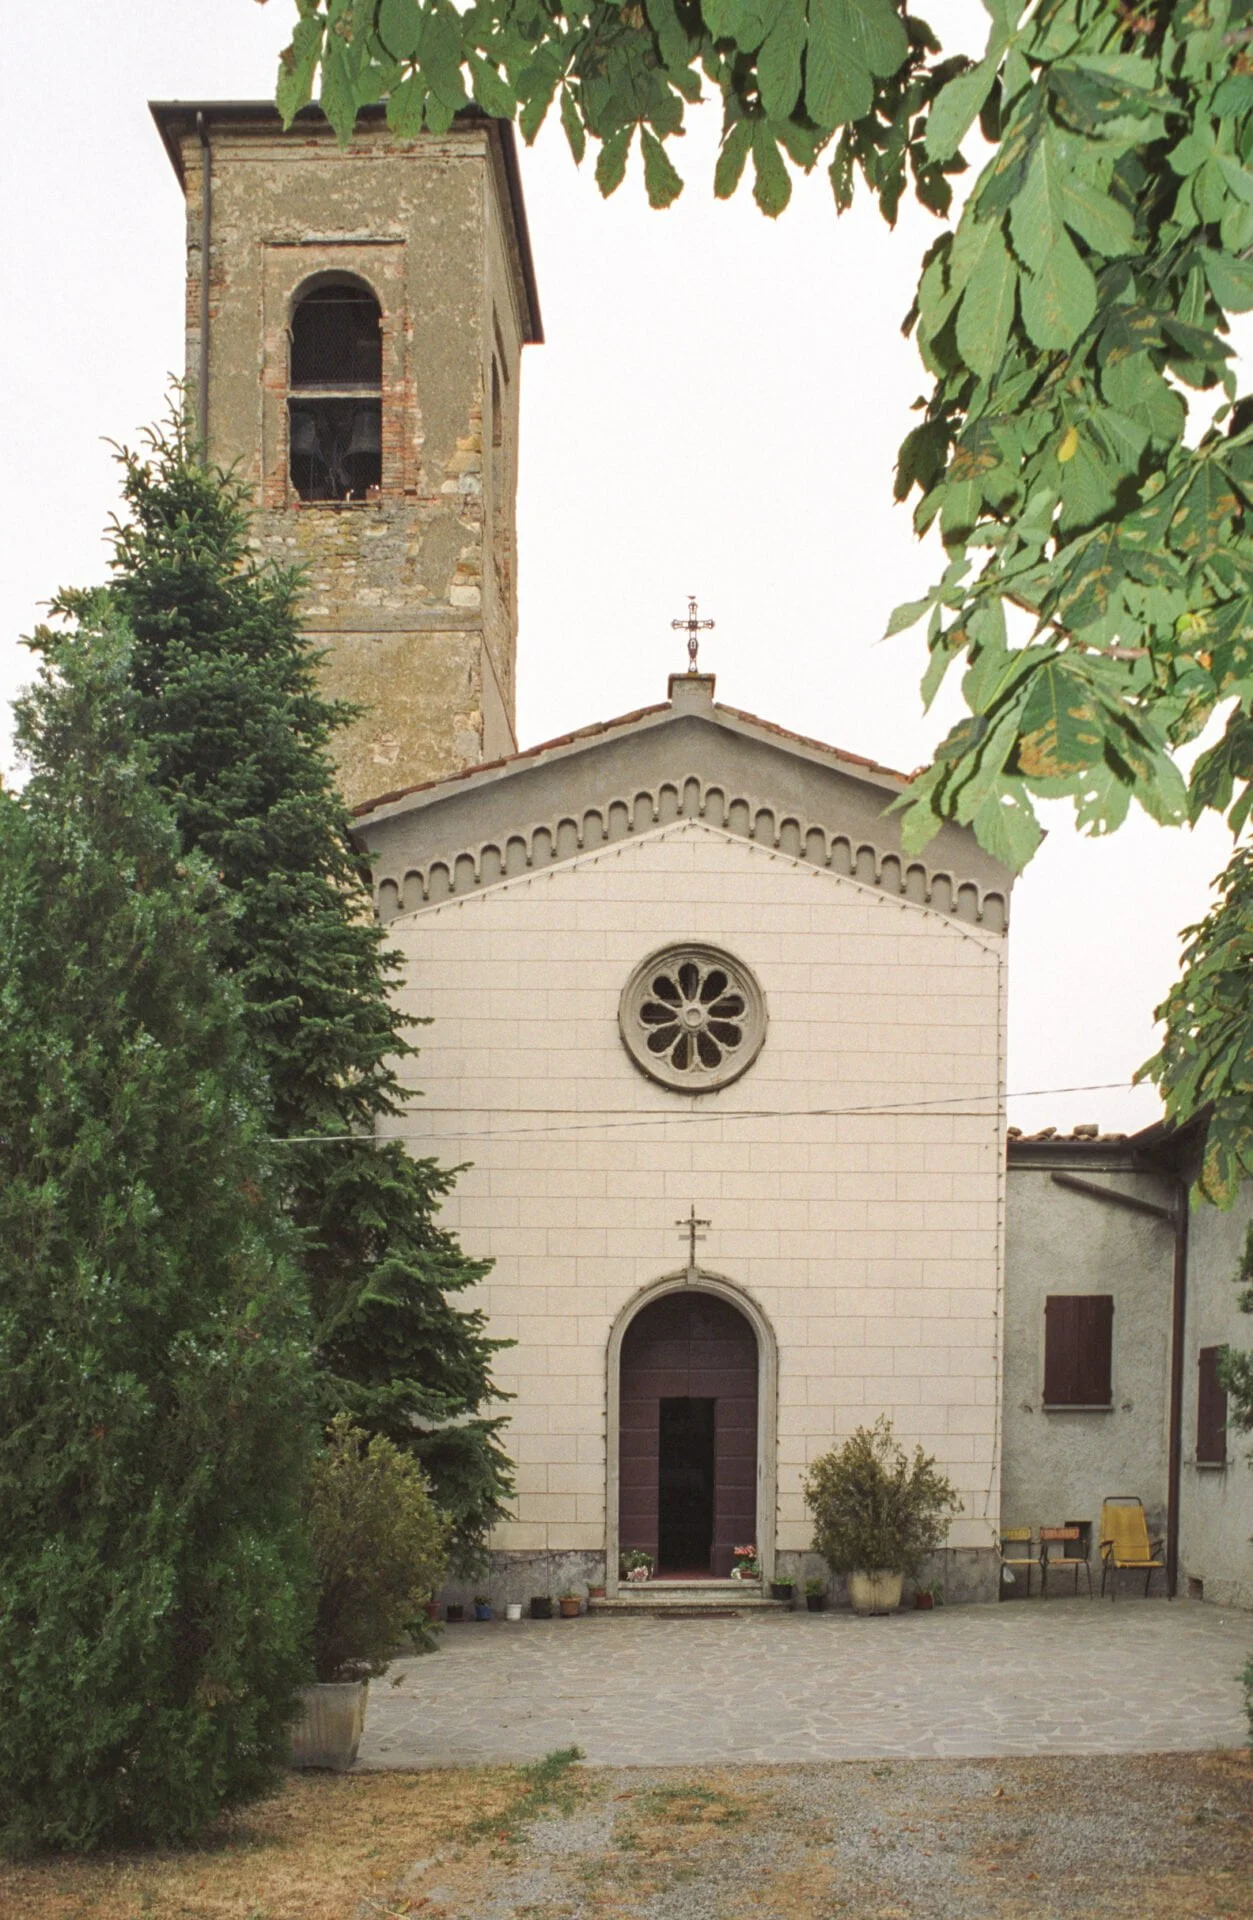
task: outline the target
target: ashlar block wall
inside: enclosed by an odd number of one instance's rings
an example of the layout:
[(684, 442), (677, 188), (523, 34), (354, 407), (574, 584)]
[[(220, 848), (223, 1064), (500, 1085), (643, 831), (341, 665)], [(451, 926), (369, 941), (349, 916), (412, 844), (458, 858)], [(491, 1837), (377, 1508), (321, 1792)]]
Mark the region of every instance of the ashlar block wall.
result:
[[(1002, 1138), (1004, 938), (690, 820), (395, 919), (387, 929), (408, 963), (403, 1010), (430, 1020), (407, 1071), (420, 1094), (402, 1123), (413, 1152), (468, 1163), (445, 1215), (469, 1252), (497, 1263), (477, 1294), (495, 1333), (518, 1343), (497, 1358), (519, 1478), (516, 1514), (492, 1542), (507, 1553), (604, 1553), (606, 1539), (607, 1353), (612, 1331), (639, 1292), (686, 1265), (687, 1237), (675, 1224), (691, 1205), (711, 1222), (697, 1260), (755, 1302), (777, 1341), (776, 1511), (774, 1548), (790, 1556), (811, 1544), (801, 1488), (806, 1465), (838, 1438), (886, 1411), (905, 1443), (922, 1442), (958, 1486), (965, 1506), (950, 1542), (990, 1567), (998, 1518), (1000, 1330), (1004, 1177)], [(631, 969), (652, 950), (687, 936), (725, 947), (752, 967), (766, 995), (770, 1031), (753, 1068), (731, 1087), (695, 1098), (666, 1091), (636, 1069), (618, 1036), (617, 1001)]]

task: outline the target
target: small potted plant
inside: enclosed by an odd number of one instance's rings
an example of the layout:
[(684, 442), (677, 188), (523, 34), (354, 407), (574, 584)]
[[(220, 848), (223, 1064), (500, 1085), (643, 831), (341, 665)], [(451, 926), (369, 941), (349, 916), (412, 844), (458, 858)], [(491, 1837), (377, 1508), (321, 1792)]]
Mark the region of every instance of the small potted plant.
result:
[(575, 1618), (579, 1616), (581, 1609), (581, 1597), (577, 1592), (567, 1591), (558, 1596), (559, 1609), (562, 1618)]
[(731, 1572), (731, 1578), (739, 1580), (758, 1579), (760, 1575), (760, 1567), (757, 1557), (757, 1550), (754, 1543), (733, 1548), (734, 1563)]
[(506, 1622), (517, 1622), (521, 1620), (522, 1614), (522, 1604), (518, 1601), (511, 1601), (506, 1603), (505, 1614)]
[(381, 1435), (368, 1436), (341, 1413), (330, 1425), (325, 1449), (315, 1462), (310, 1484), (309, 1531), (317, 1587), (313, 1639), (314, 1684), (303, 1689), (302, 1714), (292, 1731), (292, 1765), (344, 1771), (354, 1764), (364, 1722), (369, 1678), (384, 1671), (405, 1631), (419, 1615), (447, 1566), (447, 1524), (433, 1504), (422, 1468)]
[(448, 1623), (461, 1623), (464, 1618), (464, 1604), (460, 1602), (448, 1602), (445, 1609), (445, 1618)]
[(551, 1620), (553, 1616), (553, 1602), (550, 1595), (537, 1595), (530, 1598), (530, 1617), (534, 1620)]
[(918, 1586), (915, 1591), (913, 1604), (916, 1610), (930, 1610), (937, 1606), (943, 1605), (943, 1595), (942, 1584), (938, 1579), (927, 1584)]
[(794, 1582), (787, 1580), (772, 1580), (770, 1584), (770, 1593), (772, 1600), (791, 1603), (794, 1596)]
[(474, 1610), (476, 1621), (490, 1621), (494, 1615), (489, 1596), (483, 1595), (474, 1596)]
[(812, 1613), (823, 1612), (826, 1604), (826, 1591), (825, 1582), (819, 1577), (809, 1577), (803, 1584), (807, 1610)]
[(643, 1549), (626, 1549), (620, 1555), (619, 1569), (621, 1578), (633, 1583), (645, 1582), (650, 1578), (654, 1564), (653, 1556)]
[(588, 1596), (589, 1600), (598, 1599), (604, 1599), (606, 1596), (606, 1587), (603, 1583), (589, 1585), (588, 1592)]
[(904, 1577), (916, 1574), (921, 1561), (944, 1543), (950, 1518), (962, 1506), (952, 1485), (919, 1445), (911, 1458), (895, 1439), (890, 1419), (881, 1415), (871, 1428), (860, 1428), (844, 1443), (812, 1463), (803, 1491), (815, 1522), (815, 1546), (833, 1572), (847, 1576), (852, 1609), (859, 1614), (886, 1614), (899, 1605)]

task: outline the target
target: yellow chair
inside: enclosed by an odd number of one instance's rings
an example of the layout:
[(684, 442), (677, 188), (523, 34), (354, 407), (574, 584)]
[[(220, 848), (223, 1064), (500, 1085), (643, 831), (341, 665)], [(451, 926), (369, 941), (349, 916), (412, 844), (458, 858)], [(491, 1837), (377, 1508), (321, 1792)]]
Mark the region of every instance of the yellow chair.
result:
[[(1101, 1593), (1103, 1597), (1107, 1577), (1123, 1570), (1146, 1571), (1145, 1598), (1149, 1592), (1153, 1572), (1165, 1564), (1161, 1556), (1164, 1546), (1163, 1538), (1150, 1541), (1143, 1505), (1138, 1496), (1108, 1496), (1102, 1504), (1100, 1550), (1102, 1566)], [(1111, 1599), (1116, 1598), (1116, 1577), (1110, 1579)]]
[(1000, 1579), (998, 1597), (1004, 1598), (1006, 1588), (1014, 1585), (1017, 1577), (1014, 1570), (1023, 1568), (1027, 1569), (1027, 1598), (1031, 1597), (1031, 1571), (1038, 1568), (1040, 1564), (1038, 1551), (1033, 1551), (1033, 1533), (1031, 1527), (1023, 1528), (1002, 1528), (999, 1535)]

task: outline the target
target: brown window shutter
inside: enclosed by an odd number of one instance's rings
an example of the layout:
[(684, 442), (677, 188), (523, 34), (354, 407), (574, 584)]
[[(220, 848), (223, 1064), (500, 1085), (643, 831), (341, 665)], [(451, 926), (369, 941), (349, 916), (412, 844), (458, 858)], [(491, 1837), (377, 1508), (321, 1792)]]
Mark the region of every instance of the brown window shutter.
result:
[(1198, 1350), (1198, 1386), (1196, 1460), (1203, 1463), (1225, 1464), (1226, 1454), (1227, 1394), (1218, 1377), (1218, 1362), (1223, 1349), (1219, 1346), (1211, 1346)]
[(1051, 1295), (1045, 1301), (1045, 1342), (1044, 1401), (1047, 1406), (1108, 1406), (1111, 1400), (1113, 1298), (1108, 1295)]

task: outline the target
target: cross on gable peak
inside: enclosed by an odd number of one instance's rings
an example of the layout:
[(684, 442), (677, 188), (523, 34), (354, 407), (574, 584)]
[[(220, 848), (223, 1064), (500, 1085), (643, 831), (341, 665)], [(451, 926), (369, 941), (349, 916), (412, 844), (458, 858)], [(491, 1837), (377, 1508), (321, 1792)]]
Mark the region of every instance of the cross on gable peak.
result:
[(714, 629), (716, 622), (712, 619), (698, 619), (698, 605), (695, 595), (688, 595), (688, 612), (685, 619), (671, 621), (672, 630), (687, 632), (688, 672), (695, 675), (698, 671), (699, 635), (701, 631)]

